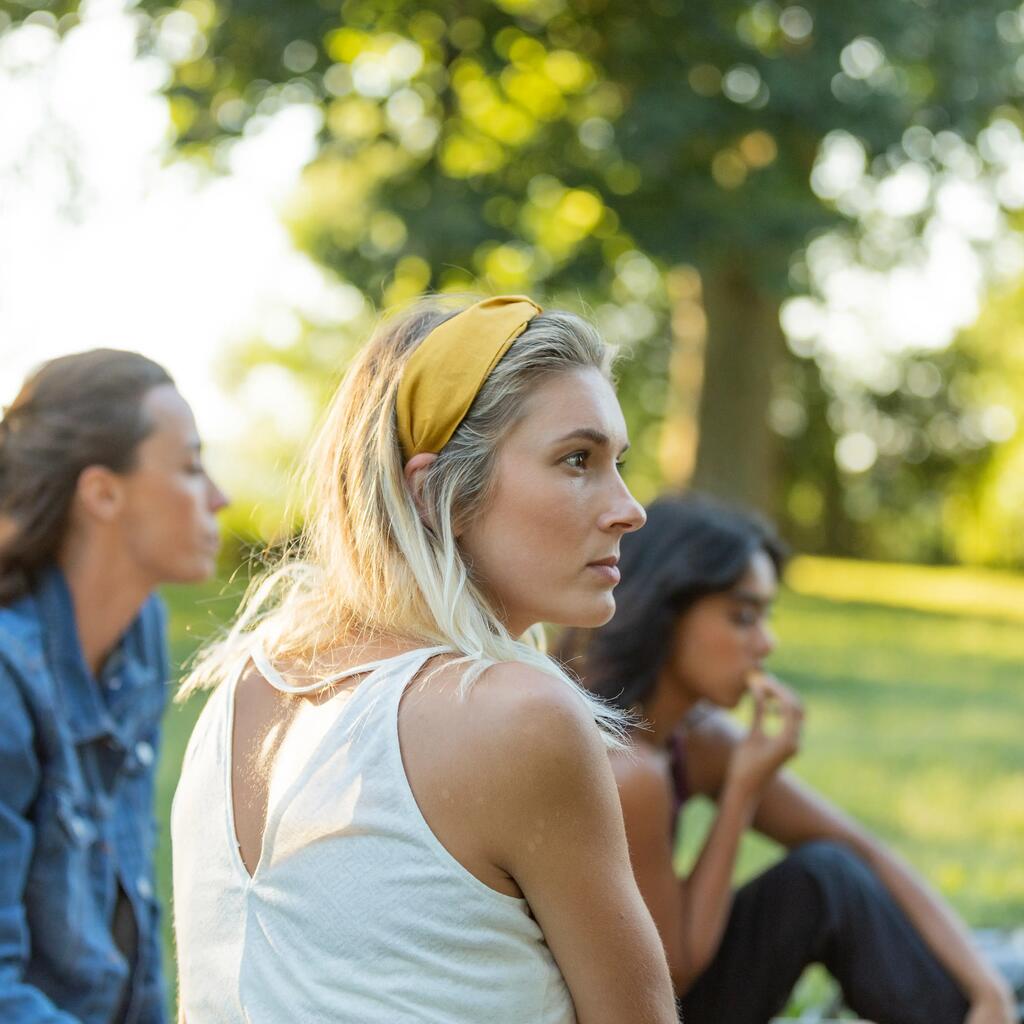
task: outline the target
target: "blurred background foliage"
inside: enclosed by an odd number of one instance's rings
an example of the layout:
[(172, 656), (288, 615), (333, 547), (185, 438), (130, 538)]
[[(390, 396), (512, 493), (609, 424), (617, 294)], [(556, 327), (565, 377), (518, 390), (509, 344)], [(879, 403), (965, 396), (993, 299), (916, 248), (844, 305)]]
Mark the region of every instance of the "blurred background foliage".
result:
[[(287, 110), (316, 120), (317, 148), (283, 214), (298, 244), (336, 274), (351, 299), (342, 328), (298, 321), (230, 352), (222, 363), (226, 382), (252, 382), (316, 411), (378, 310), (426, 291), (523, 291), (589, 314), (627, 355), (621, 366), (621, 393), (634, 441), (628, 480), (643, 499), (666, 487), (693, 485), (756, 505), (779, 518), (785, 533), (804, 550), (890, 559), (1024, 565), (1021, 416), (1024, 350), (1015, 315), (1024, 297), (1014, 211), (1024, 205), (1020, 98), (1024, 90), (1024, 19), (1006, 0), (872, 0), (859, 4), (589, 0), (372, 0), (181, 0), (176, 5), (142, 0), (136, 9), (140, 48), (173, 69), (166, 86), (179, 153), (214, 173), (229, 168), (234, 145)], [(992, 295), (976, 325), (955, 339), (927, 329), (900, 345), (868, 340), (870, 323), (849, 324), (830, 342), (825, 306), (836, 275), (854, 268), (877, 278), (919, 264), (951, 218), (990, 276)], [(242, 535), (272, 532), (279, 518), (281, 473), (298, 446), (268, 410), (266, 423), (249, 432), (257, 507), (236, 506), (234, 525)], [(8, 16), (67, 31), (75, 25), (77, 4), (7, 1)]]

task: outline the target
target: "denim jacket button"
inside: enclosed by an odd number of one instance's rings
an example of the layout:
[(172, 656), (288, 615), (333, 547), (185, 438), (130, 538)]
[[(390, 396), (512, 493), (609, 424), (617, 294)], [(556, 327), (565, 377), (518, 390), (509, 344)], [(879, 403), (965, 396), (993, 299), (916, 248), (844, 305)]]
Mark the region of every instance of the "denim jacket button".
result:
[(137, 884), (137, 889), (140, 896), (144, 899), (149, 899), (153, 894), (153, 892), (151, 884), (147, 878), (143, 876), (138, 879)]
[(146, 741), (140, 741), (135, 748), (135, 754), (138, 760), (143, 767), (148, 767), (153, 763), (154, 757), (154, 750), (152, 745)]
[(119, 675), (114, 675), (107, 680), (107, 687), (111, 690), (119, 690), (123, 684)]
[(75, 835), (80, 841), (84, 841), (90, 837), (91, 831), (88, 824), (80, 817), (74, 816), (71, 821), (71, 826)]

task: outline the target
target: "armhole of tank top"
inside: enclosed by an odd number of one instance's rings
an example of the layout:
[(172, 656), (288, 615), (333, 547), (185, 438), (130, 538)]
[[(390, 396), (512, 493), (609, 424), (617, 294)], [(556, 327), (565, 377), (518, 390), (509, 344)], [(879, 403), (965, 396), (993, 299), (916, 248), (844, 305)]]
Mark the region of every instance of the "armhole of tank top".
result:
[[(247, 890), (253, 885), (255, 870), (251, 875), (245, 865), (237, 836), (234, 808), (233, 766), (234, 728), (237, 686), (251, 659), (246, 657), (225, 682), (224, 706), (221, 725), (221, 752), (220, 779), (223, 807), (222, 818), (229, 850), (228, 854), (233, 870), (241, 883)], [(262, 860), (263, 844), (261, 839), (260, 861)]]
[(528, 901), (523, 897), (513, 896), (496, 890), (474, 874), (451, 853), (438, 837), (424, 815), (417, 801), (407, 774), (401, 747), (399, 724), (399, 713), (403, 697), (410, 686), (419, 678), (422, 671), (435, 654), (430, 655), (414, 662), (408, 674), (403, 673), (392, 697), (388, 709), (390, 730), (388, 748), (399, 791), (413, 821), (425, 844), (441, 864), (445, 866), (468, 887), (480, 894), (513, 909), (523, 909), (528, 907)]
[[(272, 851), (277, 826), (294, 793), (299, 790), (312, 767), (308, 761), (288, 785), (278, 800), (268, 802), (260, 840), (260, 848), (254, 870), (250, 873), (243, 858), (237, 830), (233, 765), (234, 751), (234, 728), (237, 705), (237, 689), (243, 675), (250, 664), (262, 675), (261, 667), (256, 660), (246, 657), (224, 683), (226, 706), (223, 710), (221, 741), (220, 783), (224, 808), (223, 821), (233, 870), (246, 889), (252, 888), (264, 875), (266, 862)], [(413, 651), (380, 661), (358, 666), (362, 677), (357, 690), (387, 667), (389, 661), (408, 658)], [(306, 692), (306, 688), (278, 690), (286, 694), (298, 694)], [(436, 648), (423, 651), (424, 658), (439, 652)], [(264, 676), (269, 685), (274, 685)]]

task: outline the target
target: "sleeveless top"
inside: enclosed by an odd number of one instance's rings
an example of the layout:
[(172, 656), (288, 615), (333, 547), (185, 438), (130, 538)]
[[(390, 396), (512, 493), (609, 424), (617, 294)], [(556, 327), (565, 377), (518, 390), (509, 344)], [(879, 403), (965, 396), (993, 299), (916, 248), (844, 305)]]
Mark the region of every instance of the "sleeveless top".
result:
[(671, 822), (671, 837), (674, 843), (678, 834), (680, 818), (686, 803), (692, 795), (687, 767), (685, 734), (681, 731), (676, 731), (670, 737), (668, 746), (669, 756), (669, 770), (673, 799), (673, 806)]
[(306, 687), (289, 687), (260, 652), (252, 660), (271, 685), (288, 692), (311, 692), (347, 676), (369, 673), (351, 689), (337, 693), (318, 707), (324, 717), (314, 742), (295, 759), (280, 758), (271, 787), (261, 854), (251, 877), (240, 856), (233, 819), (231, 754), (235, 689), (243, 667), (211, 696), (190, 739), (172, 809), (174, 908), (181, 1002), (188, 1024), (346, 1024), (575, 1024), (570, 992), (525, 900), (497, 892), (475, 877), (448, 852), (424, 820), (408, 783), (399, 747), (398, 708), (404, 690), (427, 660), (445, 648), (418, 650), (353, 669)]

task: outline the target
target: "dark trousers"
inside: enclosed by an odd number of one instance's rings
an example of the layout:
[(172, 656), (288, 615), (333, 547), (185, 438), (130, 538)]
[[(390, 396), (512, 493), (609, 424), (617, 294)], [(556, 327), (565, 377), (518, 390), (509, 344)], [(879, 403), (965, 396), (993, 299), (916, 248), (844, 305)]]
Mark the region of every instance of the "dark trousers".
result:
[(929, 951), (874, 873), (855, 855), (837, 843), (819, 841), (803, 845), (736, 893), (721, 946), (711, 964), (680, 1001), (681, 1018), (688, 1024), (764, 1024), (781, 1011), (805, 966), (821, 962), (840, 984), (848, 1007), (875, 1024), (963, 1024), (969, 1006), (957, 986)]

